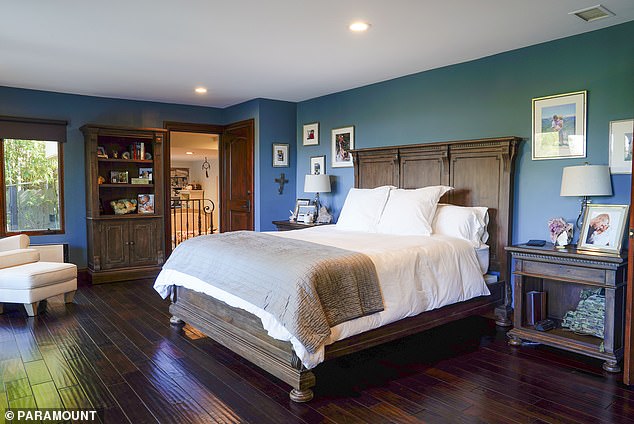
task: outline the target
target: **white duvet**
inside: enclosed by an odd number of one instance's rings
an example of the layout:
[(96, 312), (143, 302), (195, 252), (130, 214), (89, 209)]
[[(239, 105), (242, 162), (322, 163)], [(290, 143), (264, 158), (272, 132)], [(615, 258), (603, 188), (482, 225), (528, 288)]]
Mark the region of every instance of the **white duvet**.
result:
[[(397, 320), (450, 304), (489, 294), (478, 261), (475, 250), (469, 242), (441, 235), (425, 236), (406, 236), (356, 232), (337, 230), (335, 225), (329, 225), (300, 230), (268, 233), (275, 236), (299, 239), (363, 253), (369, 256), (375, 265), (384, 301), (384, 311), (349, 321), (333, 327), (326, 345), (362, 332), (388, 324)], [(163, 297), (168, 297), (172, 285), (177, 285), (209, 295), (226, 303), (231, 306), (243, 309), (259, 317), (270, 336), (277, 339), (291, 342), (297, 355), (307, 369), (313, 368), (324, 360), (324, 347), (311, 354), (269, 313), (209, 283), (175, 270), (163, 269), (157, 278), (154, 287)], [(284, 259), (280, 258), (281, 267)]]

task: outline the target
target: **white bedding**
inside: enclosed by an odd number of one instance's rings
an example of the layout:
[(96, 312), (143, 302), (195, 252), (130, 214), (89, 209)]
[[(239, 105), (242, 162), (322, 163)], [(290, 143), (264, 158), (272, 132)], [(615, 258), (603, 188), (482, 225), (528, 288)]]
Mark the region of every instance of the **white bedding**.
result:
[[(385, 307), (384, 311), (342, 323), (332, 328), (328, 344), (401, 319), (450, 304), (489, 294), (482, 275), (475, 249), (469, 242), (451, 237), (438, 235), (428, 236), (410, 236), (369, 233), (337, 230), (333, 224), (294, 231), (268, 233), (280, 237), (294, 238), (364, 253), (370, 257), (376, 267)], [(263, 326), (271, 337), (291, 342), (297, 355), (307, 369), (313, 368), (324, 360), (324, 347), (311, 354), (274, 318), (267, 312), (214, 286), (212, 281), (208, 283), (175, 270), (163, 269), (157, 278), (154, 287), (163, 297), (168, 297), (172, 285), (177, 285), (209, 295), (226, 303), (231, 306), (243, 309), (259, 317), (262, 321)]]

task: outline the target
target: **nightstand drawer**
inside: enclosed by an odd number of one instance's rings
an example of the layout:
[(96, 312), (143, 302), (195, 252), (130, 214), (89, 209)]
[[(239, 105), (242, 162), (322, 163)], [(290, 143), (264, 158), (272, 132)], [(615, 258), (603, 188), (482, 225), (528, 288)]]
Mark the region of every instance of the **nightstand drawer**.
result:
[(606, 277), (606, 270), (601, 269), (589, 268), (571, 265), (566, 265), (524, 260), (522, 263), (522, 267), (521, 271), (528, 274), (540, 275), (544, 277), (552, 277), (555, 279), (561, 279), (581, 281), (598, 284), (605, 285), (609, 284)]

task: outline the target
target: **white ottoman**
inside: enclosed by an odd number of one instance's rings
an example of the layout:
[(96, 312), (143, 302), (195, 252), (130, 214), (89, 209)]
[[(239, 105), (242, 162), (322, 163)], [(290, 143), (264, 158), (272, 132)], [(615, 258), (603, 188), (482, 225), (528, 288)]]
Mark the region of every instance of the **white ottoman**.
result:
[[(64, 294), (64, 301), (68, 303), (72, 302), (77, 286), (77, 269), (76, 265), (68, 263), (44, 262), (34, 262), (26, 264), (0, 269), (0, 302), (11, 303), (23, 303), (29, 316), (37, 315), (39, 302), (53, 296)], [(0, 314), (3, 310), (3, 305), (0, 303)]]

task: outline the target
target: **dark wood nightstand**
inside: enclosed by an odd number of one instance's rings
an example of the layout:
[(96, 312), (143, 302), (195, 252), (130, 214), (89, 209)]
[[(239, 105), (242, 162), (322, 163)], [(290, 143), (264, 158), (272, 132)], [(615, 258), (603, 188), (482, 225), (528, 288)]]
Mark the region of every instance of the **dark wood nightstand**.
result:
[[(521, 345), (522, 338), (605, 360), (603, 367), (607, 372), (620, 372), (619, 361), (623, 358), (625, 302), (627, 271), (627, 252), (617, 256), (608, 254), (578, 250), (574, 246), (561, 249), (556, 248), (548, 242), (544, 247), (527, 246), (523, 244), (505, 248), (511, 253), (513, 261), (514, 291), (514, 328), (508, 332), (510, 345)], [(561, 328), (561, 321), (566, 312), (577, 308), (582, 289), (601, 289), (605, 289), (605, 310), (603, 339), (590, 335), (583, 335)], [(545, 292), (546, 298), (546, 315), (556, 323), (556, 328), (549, 331), (537, 331), (533, 325), (529, 325), (526, 309), (526, 294), (531, 291)]]
[(287, 220), (285, 221), (271, 221), (276, 226), (278, 231), (287, 231), (292, 230), (303, 229), (321, 225), (325, 225), (320, 223), (306, 224), (298, 222), (291, 222)]

